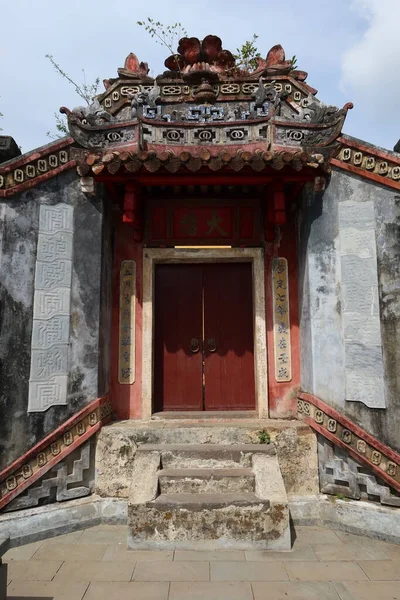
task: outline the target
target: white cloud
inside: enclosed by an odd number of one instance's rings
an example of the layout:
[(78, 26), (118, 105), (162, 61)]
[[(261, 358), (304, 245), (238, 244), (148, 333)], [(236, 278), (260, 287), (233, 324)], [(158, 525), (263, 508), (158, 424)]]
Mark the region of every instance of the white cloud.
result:
[[(351, 6), (364, 22), (364, 32), (342, 56), (342, 88), (355, 104), (356, 110), (364, 112), (366, 116), (373, 117), (377, 122), (378, 118), (383, 126), (388, 125), (394, 117), (394, 124), (398, 124), (395, 116), (399, 109), (400, 85), (400, 38), (399, 31), (400, 9), (400, 0), (353, 0)], [(394, 132), (394, 137), (400, 133)]]

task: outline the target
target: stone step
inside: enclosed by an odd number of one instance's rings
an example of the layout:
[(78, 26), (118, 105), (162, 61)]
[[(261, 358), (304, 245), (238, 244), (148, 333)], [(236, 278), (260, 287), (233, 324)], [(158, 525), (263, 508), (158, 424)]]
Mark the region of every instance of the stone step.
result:
[(268, 507), (270, 506), (270, 500), (258, 498), (255, 493), (235, 492), (221, 493), (197, 494), (183, 493), (166, 494), (162, 494), (153, 501), (147, 503), (148, 507), (154, 506), (160, 510), (179, 509), (183, 508), (185, 509), (198, 510), (220, 508), (232, 506), (250, 506), (254, 505)]
[(175, 469), (165, 469), (159, 472), (159, 481), (161, 494), (171, 494), (182, 493), (197, 494), (218, 493), (241, 492), (254, 492), (255, 488), (255, 477), (251, 469), (247, 468), (233, 468), (223, 469), (219, 468), (207, 469), (186, 469), (179, 468)]
[(214, 550), (219, 548), (230, 549), (261, 549), (290, 550), (289, 514), (287, 501), (277, 504), (265, 498), (259, 498), (253, 493), (231, 493), (217, 494), (162, 494), (154, 500), (141, 504), (128, 504), (128, 547), (132, 549), (185, 549)]
[(248, 411), (245, 410), (241, 411), (166, 411), (152, 414), (151, 420), (164, 420), (168, 421), (185, 420), (220, 420), (245, 419), (249, 420), (258, 418), (257, 411), (253, 410)]
[(158, 445), (146, 444), (138, 447), (138, 452), (152, 452), (156, 451), (161, 453), (162, 468), (237, 468), (238, 466), (247, 467), (251, 467), (251, 458), (253, 454), (263, 454), (271, 456), (276, 454), (275, 446), (272, 444), (267, 445), (261, 444), (246, 444), (230, 445), (223, 446), (215, 444), (170, 444)]
[[(289, 508), (287, 496), (274, 447), (261, 445), (241, 445), (222, 447), (215, 445), (205, 444), (201, 446), (173, 445), (142, 446), (135, 459), (128, 505), (128, 547), (134, 549), (181, 549), (194, 548), (208, 550), (221, 548), (290, 550)], [(213, 490), (203, 488), (201, 493), (193, 493), (194, 488), (175, 487), (171, 484), (198, 476), (199, 486), (216, 476), (215, 482), (249, 480), (254, 482), (254, 491), (225, 489)], [(243, 456), (249, 464), (244, 468)], [(159, 496), (160, 483), (163, 489)]]

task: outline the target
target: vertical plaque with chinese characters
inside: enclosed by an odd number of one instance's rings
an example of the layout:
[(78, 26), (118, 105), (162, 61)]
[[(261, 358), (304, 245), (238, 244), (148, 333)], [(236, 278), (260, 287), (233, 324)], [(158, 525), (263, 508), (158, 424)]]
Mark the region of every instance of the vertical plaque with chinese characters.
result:
[(272, 266), (273, 301), (274, 337), (275, 371), (275, 377), (277, 382), (286, 382), (291, 381), (292, 377), (291, 366), (291, 349), (290, 326), (289, 303), (288, 270), (287, 260), (284, 258), (274, 258)]
[(119, 316), (119, 348), (118, 381), (122, 384), (132, 384), (135, 380), (135, 314), (136, 292), (136, 263), (132, 260), (126, 260), (121, 262), (120, 275), (120, 293)]

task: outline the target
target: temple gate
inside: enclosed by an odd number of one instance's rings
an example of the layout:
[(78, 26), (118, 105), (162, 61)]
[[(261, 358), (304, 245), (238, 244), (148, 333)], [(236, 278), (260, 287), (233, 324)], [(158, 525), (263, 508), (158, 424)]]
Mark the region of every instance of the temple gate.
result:
[(129, 524), (129, 547), (221, 547), (289, 549), (290, 545), (289, 511), (299, 520), (321, 520), (319, 491), (399, 507), (400, 477), (399, 441), (396, 429), (400, 380), (397, 367), (400, 308), (398, 297), (400, 157), (396, 152), (384, 151), (341, 133), (351, 103), (340, 109), (320, 103), (304, 72), (296, 69), (278, 44), (251, 71), (240, 70), (217, 36), (181, 39), (177, 53), (165, 60), (166, 72), (150, 78), (148, 65), (130, 53), (116, 78), (104, 80), (105, 90), (90, 107), (60, 108), (67, 117), (70, 136), (21, 156), (13, 139), (2, 135), (0, 172), (2, 292), (0, 406), (4, 412), (0, 421), (0, 508), (7, 513), (99, 493), (99, 511), (107, 520), (111, 504)]

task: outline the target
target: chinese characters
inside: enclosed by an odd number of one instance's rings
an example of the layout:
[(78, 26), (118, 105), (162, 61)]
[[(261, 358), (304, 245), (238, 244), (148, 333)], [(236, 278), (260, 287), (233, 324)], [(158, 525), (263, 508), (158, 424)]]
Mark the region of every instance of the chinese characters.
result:
[(273, 290), (274, 333), (275, 374), (276, 381), (281, 382), (287, 382), (292, 379), (291, 366), (291, 352), (290, 329), (289, 304), (287, 261), (285, 258), (274, 258), (272, 270)]
[(135, 380), (135, 324), (136, 278), (136, 265), (135, 261), (126, 260), (121, 263), (120, 276), (119, 332), (119, 383), (126, 384), (132, 384)]

